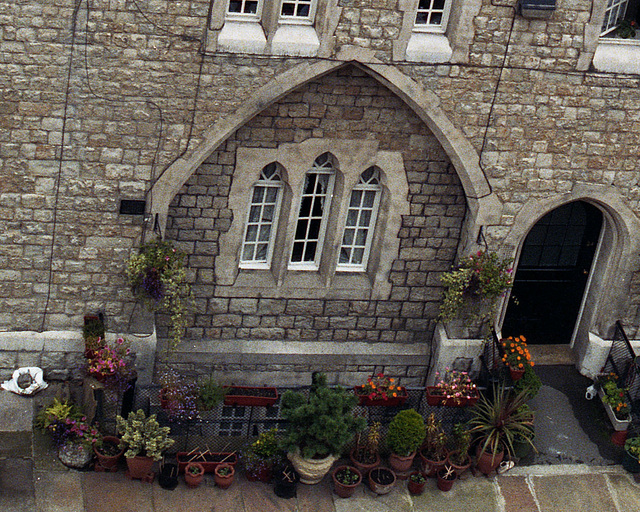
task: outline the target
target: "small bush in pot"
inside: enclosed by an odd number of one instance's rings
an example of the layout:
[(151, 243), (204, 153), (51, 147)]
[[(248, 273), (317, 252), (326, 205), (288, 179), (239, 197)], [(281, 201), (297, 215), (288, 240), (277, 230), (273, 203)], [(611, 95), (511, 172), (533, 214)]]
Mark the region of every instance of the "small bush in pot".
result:
[(380, 428), (381, 430), (381, 422), (374, 422), (365, 433), (358, 433), (356, 437), (356, 445), (350, 454), (350, 458), (355, 467), (359, 469), (364, 476), (372, 469), (378, 466), (380, 462), (379, 448), (381, 437)]
[(407, 409), (400, 412), (394, 417), (389, 425), (386, 439), (386, 443), (391, 452), (390, 463), (393, 469), (397, 471), (407, 471), (411, 465), (416, 452), (418, 448), (422, 443), (425, 437), (426, 429), (423, 417), (418, 412), (413, 409)]

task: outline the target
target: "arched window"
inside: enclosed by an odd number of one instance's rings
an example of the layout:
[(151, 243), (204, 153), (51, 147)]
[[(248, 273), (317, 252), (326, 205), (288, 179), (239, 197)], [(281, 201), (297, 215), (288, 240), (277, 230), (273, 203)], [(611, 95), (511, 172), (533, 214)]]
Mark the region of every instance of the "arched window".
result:
[(241, 252), (240, 266), (246, 268), (268, 268), (271, 262), (280, 208), (282, 192), (282, 177), (277, 163), (273, 162), (263, 167), (258, 181), (253, 186)]
[(358, 184), (353, 187), (350, 197), (343, 236), (338, 258), (337, 270), (365, 270), (369, 257), (380, 201), (381, 191), (379, 170), (374, 167), (370, 167), (361, 174)]
[(315, 160), (310, 170), (306, 173), (298, 213), (289, 267), (296, 268), (318, 269), (327, 222), (330, 209), (335, 179), (334, 159), (330, 153), (324, 153)]

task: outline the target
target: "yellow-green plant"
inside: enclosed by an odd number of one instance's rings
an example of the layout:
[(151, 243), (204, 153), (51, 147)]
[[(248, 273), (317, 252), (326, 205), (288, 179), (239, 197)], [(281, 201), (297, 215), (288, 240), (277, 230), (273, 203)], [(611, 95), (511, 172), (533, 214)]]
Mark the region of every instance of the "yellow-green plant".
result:
[(135, 412), (131, 412), (126, 420), (120, 415), (116, 416), (116, 425), (118, 432), (122, 433), (120, 448), (126, 447), (125, 457), (129, 458), (137, 456), (147, 456), (152, 458), (157, 461), (161, 460), (163, 451), (173, 445), (174, 441), (169, 438), (170, 431), (170, 427), (161, 427), (158, 422), (155, 414), (147, 417), (142, 409)]
[(426, 433), (426, 429), (423, 417), (418, 412), (413, 409), (407, 409), (397, 413), (390, 423), (388, 429), (386, 440), (387, 445), (392, 452), (400, 456), (407, 456), (416, 451), (423, 441)]

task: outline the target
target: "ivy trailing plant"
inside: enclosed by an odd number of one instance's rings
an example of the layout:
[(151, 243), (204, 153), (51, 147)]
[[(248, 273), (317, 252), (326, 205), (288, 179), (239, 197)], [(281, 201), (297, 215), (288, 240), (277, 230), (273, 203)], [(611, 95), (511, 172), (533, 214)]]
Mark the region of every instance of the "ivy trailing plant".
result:
[(167, 351), (174, 350), (178, 345), (187, 326), (186, 315), (191, 302), (191, 287), (186, 280), (185, 255), (176, 249), (171, 242), (156, 239), (143, 245), (139, 254), (132, 256), (127, 262), (126, 273), (134, 295), (139, 299), (152, 311), (163, 312), (169, 314), (171, 323), (170, 330), (170, 339), (167, 346)]
[(441, 281), (445, 287), (444, 298), (440, 310), (440, 317), (443, 321), (448, 322), (460, 316), (465, 307), (475, 302), (474, 308), (468, 308), (470, 317), (464, 320), (480, 321), (485, 327), (495, 315), (498, 299), (513, 285), (512, 266), (512, 260), (508, 258), (503, 258), (492, 252), (480, 250), (476, 253), (464, 258), (457, 267), (441, 276)]

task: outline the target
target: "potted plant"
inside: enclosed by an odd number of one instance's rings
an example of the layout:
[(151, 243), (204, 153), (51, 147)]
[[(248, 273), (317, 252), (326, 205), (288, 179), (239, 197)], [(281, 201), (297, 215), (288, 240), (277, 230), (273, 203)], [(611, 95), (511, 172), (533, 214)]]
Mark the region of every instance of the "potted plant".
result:
[(301, 482), (310, 484), (317, 483), (326, 475), (333, 463), (356, 433), (367, 425), (364, 418), (354, 416), (353, 411), (357, 398), (340, 387), (331, 388), (327, 386), (325, 374), (314, 374), (312, 386), (308, 398), (303, 392), (286, 391), (282, 397), (281, 404), (281, 415), (288, 423), (285, 445), (289, 451), (287, 456), (299, 474)]
[(523, 377), (515, 382), (514, 381), (513, 390), (517, 393), (525, 391), (529, 400), (535, 397), (539, 391), (542, 384), (540, 379), (535, 372), (532, 365), (525, 365)]
[(407, 488), (411, 495), (420, 495), (424, 492), (425, 484), (426, 486), (427, 477), (425, 473), (421, 471), (414, 471), (409, 475)]
[(169, 313), (171, 323), (170, 332), (171, 338), (167, 345), (167, 353), (177, 347), (187, 326), (186, 315), (190, 302), (191, 288), (187, 281), (186, 269), (184, 263), (185, 255), (177, 250), (171, 242), (157, 239), (144, 244), (137, 255), (133, 255), (127, 262), (126, 275), (135, 297), (143, 301), (149, 310)]
[[(492, 252), (480, 250), (476, 253), (462, 259), (458, 266), (441, 277), (441, 281), (445, 288), (443, 300), (440, 310), (440, 318), (446, 323), (451, 324), (454, 319), (460, 319), (461, 326), (449, 326), (456, 328), (470, 329), (480, 332), (484, 335), (488, 335), (488, 326), (491, 319), (495, 316), (498, 299), (512, 286), (513, 280), (511, 264), (512, 260), (507, 258), (503, 258)], [(465, 337), (476, 336), (478, 332), (455, 332), (455, 336)]]
[[(428, 405), (435, 406), (443, 405), (453, 407), (458, 407), (471, 406), (478, 402), (479, 396), (478, 390), (476, 384), (472, 382), (467, 372), (458, 371), (447, 368), (445, 373), (442, 379), (438, 380), (434, 386), (427, 386), (427, 401)], [(440, 373), (436, 371), (436, 379), (440, 378)]]
[(48, 406), (40, 411), (36, 417), (36, 426), (46, 433), (50, 435), (57, 448), (58, 457), (62, 463), (69, 467), (77, 469), (84, 468), (91, 462), (94, 444), (100, 441), (102, 437), (97, 429), (90, 425), (80, 409), (74, 404), (54, 398), (53, 402)]
[(300, 481), (300, 477), (292, 465), (283, 462), (276, 465), (274, 469), (274, 473), (273, 477), (274, 481), (274, 492), (279, 498), (289, 499), (296, 496), (298, 482)]
[(178, 485), (178, 466), (176, 460), (171, 460), (167, 461), (165, 457), (160, 464), (160, 471), (158, 479), (160, 486), (164, 489), (171, 490), (175, 489)]
[(452, 436), (454, 444), (454, 450), (448, 453), (447, 463), (457, 472), (458, 476), (462, 476), (467, 471), (471, 464), (471, 460), (468, 453), (472, 439), (472, 435), (467, 425), (463, 423), (456, 423), (452, 430)]
[(332, 473), (332, 479), (334, 483), (334, 490), (337, 495), (342, 498), (347, 498), (352, 496), (362, 481), (362, 475), (358, 469), (354, 467), (346, 465), (342, 465), (334, 469)]
[(398, 412), (390, 423), (388, 427), (386, 438), (386, 443), (391, 452), (389, 458), (389, 462), (392, 468), (396, 472), (404, 472), (409, 470), (413, 462), (417, 449), (422, 443), (425, 437), (426, 431), (424, 419), (418, 412), (413, 409), (408, 409)]
[(85, 351), (84, 353), (86, 358), (91, 359), (95, 351), (103, 347), (105, 338), (105, 326), (101, 315), (84, 315), (83, 336), (85, 343)]
[(94, 452), (98, 461), (95, 466), (95, 471), (102, 471), (113, 472), (117, 471), (117, 466), (120, 459), (124, 453), (124, 447), (120, 447), (120, 438), (113, 436), (104, 436), (99, 441), (94, 444)]
[(358, 398), (360, 405), (373, 406), (379, 405), (386, 406), (396, 406), (404, 404), (409, 394), (404, 387), (398, 386), (394, 378), (387, 377), (383, 373), (379, 373), (367, 379), (367, 383), (354, 387), (354, 391)]
[(447, 464), (443, 468), (439, 469), (437, 473), (437, 485), (440, 490), (445, 492), (449, 491), (452, 487), (457, 477), (457, 473), (453, 467)]
[(225, 395), (224, 400), (225, 405), (242, 406), (272, 406), (278, 399), (278, 393), (277, 388), (265, 386), (240, 386), (233, 385), (229, 386), (224, 386)]
[(280, 452), (280, 448), (277, 436), (278, 432), (278, 428), (273, 428), (260, 434), (256, 440), (243, 452), (242, 456), (244, 463), (247, 479), (250, 481), (256, 481), (268, 482), (271, 478), (273, 466)]
[(620, 388), (617, 383), (618, 376), (614, 373), (610, 373), (599, 376), (598, 381), (598, 392), (614, 430), (619, 432), (627, 430), (630, 423), (631, 423), (630, 408), (626, 393), (626, 388)]
[(634, 38), (636, 35), (636, 30), (639, 28), (635, 20), (628, 20), (624, 19), (619, 22), (616, 28), (616, 35), (621, 38), (625, 39)]
[(350, 453), (350, 459), (353, 464), (365, 477), (370, 470), (380, 465), (379, 445), (381, 437), (380, 430), (381, 426), (380, 422), (374, 422), (368, 429), (365, 436), (362, 432), (356, 433), (356, 445)]
[(201, 483), (204, 478), (205, 472), (204, 467), (199, 463), (195, 462), (191, 462), (186, 465), (184, 476), (187, 486), (191, 488), (197, 488)]
[(389, 493), (392, 489), (396, 482), (396, 476), (392, 469), (381, 466), (373, 469), (369, 472), (368, 479), (370, 489), (378, 495), (383, 495)]
[(121, 441), (121, 446), (126, 448), (125, 455), (127, 462), (128, 470), (127, 474), (128, 478), (142, 479), (146, 481), (153, 481), (153, 474), (151, 470), (154, 462), (161, 460), (163, 450), (173, 445), (174, 441), (169, 438), (170, 428), (160, 426), (155, 415), (147, 417), (141, 409), (136, 412), (131, 412), (125, 420), (122, 416), (116, 416), (116, 429), (122, 434)]
[(424, 471), (429, 476), (435, 476), (438, 469), (445, 465), (447, 458), (447, 437), (442, 428), (441, 421), (435, 419), (435, 413), (431, 413), (427, 418), (425, 425), (425, 429), (426, 433), (424, 441), (419, 452)]
[(214, 473), (214, 479), (216, 486), (222, 489), (226, 489), (230, 487), (234, 481), (235, 469), (233, 465), (226, 463), (221, 463), (215, 468)]
[(627, 471), (633, 474), (637, 474), (640, 473), (640, 436), (635, 436), (626, 439), (624, 446), (624, 454), (622, 462), (622, 467)]
[(198, 389), (197, 405), (199, 410), (204, 411), (209, 411), (216, 407), (224, 398), (226, 394), (226, 389), (220, 385), (211, 377), (210, 377), (199, 384)]
[(509, 337), (500, 341), (503, 353), (502, 360), (508, 367), (510, 372), (511, 377), (514, 382), (520, 379), (524, 376), (527, 367), (533, 367), (535, 363), (531, 360), (531, 356), (527, 346), (526, 340), (523, 335), (518, 337)]
[(471, 409), (472, 417), (469, 423), (472, 432), (478, 439), (477, 456), (479, 469), (483, 474), (488, 474), (495, 470), (502, 460), (505, 448), (510, 455), (514, 455), (514, 440), (518, 434), (532, 444), (534, 415), (531, 409), (523, 407), (528, 397), (526, 392), (512, 393), (503, 385), (499, 385), (494, 391), (492, 400), (483, 396), (475, 407)]
[(133, 362), (133, 357), (129, 345), (122, 337), (118, 337), (113, 344), (105, 343), (102, 347), (95, 350), (87, 366), (87, 374), (101, 382), (107, 388), (115, 391), (122, 392), (126, 391), (131, 385), (131, 381), (135, 378), (136, 374)]
[(161, 387), (160, 394), (160, 399), (161, 407), (165, 410), (170, 421), (188, 421), (200, 418), (198, 409), (200, 389), (195, 383), (189, 381), (184, 377), (172, 369), (167, 369), (160, 373), (159, 379)]
[(196, 461), (204, 467), (206, 473), (213, 473), (218, 464), (227, 463), (235, 467), (237, 465), (238, 459), (236, 452), (211, 452), (210, 450), (200, 451), (197, 447), (189, 452), (178, 451), (176, 456), (180, 473), (183, 473), (188, 463)]

